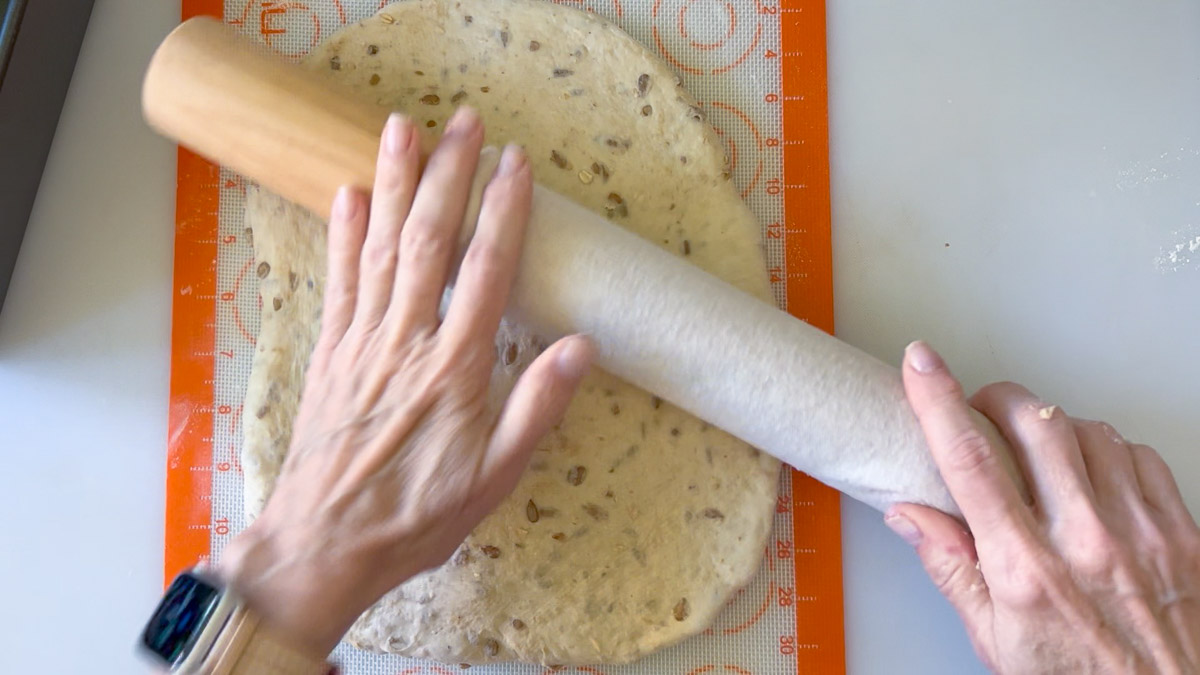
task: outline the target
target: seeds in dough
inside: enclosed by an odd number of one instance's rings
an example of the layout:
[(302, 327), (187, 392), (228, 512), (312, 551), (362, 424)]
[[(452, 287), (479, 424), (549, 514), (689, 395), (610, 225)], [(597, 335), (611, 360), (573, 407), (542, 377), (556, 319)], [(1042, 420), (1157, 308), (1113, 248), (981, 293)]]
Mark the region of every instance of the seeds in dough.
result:
[(640, 98), (644, 98), (649, 89), (650, 85), (650, 74), (642, 73), (637, 80), (637, 96)]
[(526, 505), (526, 516), (530, 523), (536, 523), (540, 518), (540, 514), (537, 506), (531, 498)]
[(595, 520), (600, 521), (608, 520), (608, 512), (600, 506), (590, 503), (582, 505), (583, 510), (591, 517)]
[(258, 278), (262, 279), (267, 277), (269, 273), (271, 268), (269, 262), (263, 261), (257, 266), (256, 271)]
[(565, 170), (569, 170), (573, 168), (571, 162), (555, 150), (552, 150), (550, 156), (550, 161), (560, 168)]
[(497, 547), (493, 545), (484, 545), (480, 547), (480, 551), (489, 558), (494, 559), (501, 557), (501, 550)]
[(600, 176), (604, 182), (607, 182), (611, 175), (611, 171), (605, 164), (598, 162), (593, 162), (591, 166), (591, 172), (595, 175)]
[(587, 475), (587, 467), (580, 465), (576, 465), (568, 470), (567, 475), (567, 482), (574, 486), (578, 486), (582, 484)]
[(673, 615), (676, 621), (682, 621), (686, 619), (690, 612), (689, 604), (686, 597), (680, 600), (675, 606), (673, 610)]

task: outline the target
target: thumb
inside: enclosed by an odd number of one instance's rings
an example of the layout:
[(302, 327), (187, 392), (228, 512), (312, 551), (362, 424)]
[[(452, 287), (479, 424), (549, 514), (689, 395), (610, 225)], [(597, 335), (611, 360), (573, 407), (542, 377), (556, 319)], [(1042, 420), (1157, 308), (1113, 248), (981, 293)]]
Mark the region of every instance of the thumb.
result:
[(583, 336), (575, 335), (561, 339), (536, 358), (519, 379), (509, 396), (495, 426), (483, 465), (483, 473), (492, 485), (504, 490), (504, 495), (513, 488), (537, 442), (562, 418), (583, 376), (588, 372), (594, 353), (591, 343)]
[(935, 509), (921, 505), (901, 503), (893, 505), (884, 516), (885, 524), (916, 549), (926, 572), (939, 590), (956, 609), (977, 646), (981, 646), (977, 638), (991, 634), (992, 603), (987, 585), (978, 564), (978, 558), (973, 539), (956, 519)]

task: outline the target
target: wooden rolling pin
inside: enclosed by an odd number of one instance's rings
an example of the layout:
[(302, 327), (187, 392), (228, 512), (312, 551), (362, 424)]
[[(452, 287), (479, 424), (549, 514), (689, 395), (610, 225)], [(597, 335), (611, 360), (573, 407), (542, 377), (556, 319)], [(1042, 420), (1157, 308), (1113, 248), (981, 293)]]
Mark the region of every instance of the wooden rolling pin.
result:
[[(550, 338), (576, 332), (588, 334), (597, 345), (599, 365), (857, 499), (882, 510), (896, 501), (918, 502), (959, 514), (936, 470), (894, 368), (733, 287), (545, 188), (535, 186), (534, 205), (522, 262), (510, 302), (510, 316)], [(216, 20), (202, 18), (186, 21), (167, 37), (152, 59), (143, 85), (144, 116), (156, 130), (327, 218), (336, 189), (345, 184), (371, 189), (380, 135), (389, 110), (357, 99), (329, 78), (284, 62), (238, 37)], [(1015, 481), (1024, 488), (996, 429), (980, 415), (977, 419), (1010, 464)]]

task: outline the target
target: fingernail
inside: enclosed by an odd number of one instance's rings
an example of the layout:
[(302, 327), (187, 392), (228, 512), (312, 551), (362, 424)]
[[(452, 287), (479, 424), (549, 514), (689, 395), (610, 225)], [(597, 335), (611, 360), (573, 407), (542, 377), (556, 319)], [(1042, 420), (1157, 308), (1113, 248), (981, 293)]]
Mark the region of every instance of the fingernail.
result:
[(915, 546), (920, 543), (922, 537), (922, 533), (911, 520), (904, 516), (897, 514), (888, 514), (884, 519), (885, 524), (896, 534), (910, 545)]
[(514, 175), (523, 168), (527, 164), (525, 153), (519, 146), (513, 145), (507, 145), (504, 150), (497, 171), (497, 175), (504, 176)]
[(925, 374), (931, 373), (944, 367), (944, 361), (925, 341), (916, 341), (907, 346), (905, 352), (906, 360), (915, 371)]
[(479, 118), (476, 112), (472, 108), (465, 106), (458, 108), (447, 123), (445, 131), (445, 134), (464, 134), (477, 128), (479, 124)]
[(384, 131), (384, 143), (386, 152), (393, 156), (399, 156), (407, 149), (411, 136), (411, 129), (404, 116), (398, 113), (392, 113), (389, 118)]
[(558, 355), (555, 365), (561, 374), (570, 377), (580, 377), (587, 371), (591, 364), (593, 350), (590, 343), (584, 336), (574, 336), (569, 338)]
[(331, 209), (331, 219), (343, 221), (351, 220), (357, 215), (358, 201), (355, 197), (354, 190), (349, 186), (341, 186), (336, 194)]

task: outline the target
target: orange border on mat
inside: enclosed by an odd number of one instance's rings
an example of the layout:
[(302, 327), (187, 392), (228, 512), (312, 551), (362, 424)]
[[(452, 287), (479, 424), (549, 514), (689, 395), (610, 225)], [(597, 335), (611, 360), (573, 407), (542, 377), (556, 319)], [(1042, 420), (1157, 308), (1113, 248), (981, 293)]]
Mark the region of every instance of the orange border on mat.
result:
[[(210, 553), (213, 373), (219, 185), (219, 167), (181, 147), (177, 157), (176, 234), (173, 280), (170, 392), (168, 419), (168, 460), (166, 479), (164, 554), (164, 586), (180, 572), (206, 559)], [(223, 17), (223, 0), (182, 0), (182, 20), (201, 15)]]
[[(834, 332), (829, 157), (826, 15), (824, 0), (781, 0), (780, 13), (783, 149), (785, 283), (788, 312), (829, 333)], [(840, 497), (836, 491), (795, 470), (791, 476), (796, 610), (796, 660), (798, 673), (844, 673), (846, 668), (840, 514)]]

